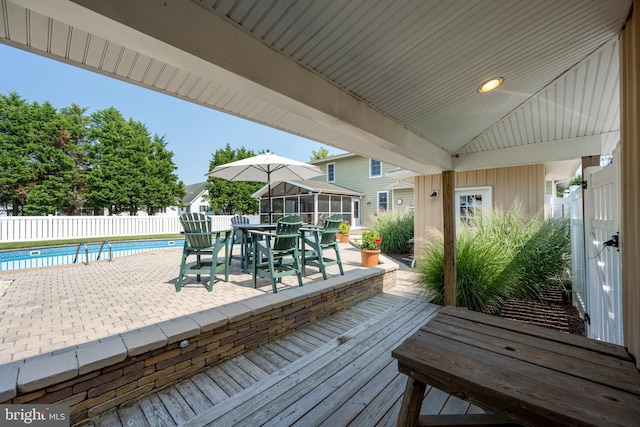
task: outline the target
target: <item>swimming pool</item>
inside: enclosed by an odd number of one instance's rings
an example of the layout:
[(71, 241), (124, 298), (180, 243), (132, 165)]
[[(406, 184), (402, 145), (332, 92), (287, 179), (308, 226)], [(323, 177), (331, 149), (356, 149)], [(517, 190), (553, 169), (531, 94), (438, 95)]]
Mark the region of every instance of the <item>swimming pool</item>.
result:
[(182, 247), (185, 239), (163, 239), (158, 240), (128, 241), (80, 244), (80, 250), (77, 245), (70, 245), (23, 249), (19, 250), (0, 251), (0, 271), (34, 268), (76, 263), (84, 263), (136, 254), (149, 251)]

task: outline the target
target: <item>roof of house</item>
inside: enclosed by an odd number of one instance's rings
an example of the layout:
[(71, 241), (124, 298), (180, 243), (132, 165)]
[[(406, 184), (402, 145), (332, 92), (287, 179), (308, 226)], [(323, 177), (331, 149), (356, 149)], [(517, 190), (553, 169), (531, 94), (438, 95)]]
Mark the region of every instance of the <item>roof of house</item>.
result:
[(183, 198), (182, 201), (185, 205), (189, 205), (206, 191), (205, 189), (206, 181), (202, 182), (185, 186), (185, 190), (186, 194)]
[(333, 161), (344, 158), (352, 157), (358, 155), (354, 153), (343, 153), (324, 158), (316, 159), (309, 162), (310, 164), (314, 164), (328, 162)]
[[(352, 196), (359, 197), (365, 194), (340, 186), (322, 181), (310, 180), (301, 180), (299, 181), (285, 181), (286, 183), (300, 187), (313, 193), (336, 194), (347, 196)], [(251, 196), (253, 197), (260, 197), (264, 195), (268, 192), (268, 184), (266, 184)], [(274, 186), (278, 184), (276, 183), (271, 185)]]

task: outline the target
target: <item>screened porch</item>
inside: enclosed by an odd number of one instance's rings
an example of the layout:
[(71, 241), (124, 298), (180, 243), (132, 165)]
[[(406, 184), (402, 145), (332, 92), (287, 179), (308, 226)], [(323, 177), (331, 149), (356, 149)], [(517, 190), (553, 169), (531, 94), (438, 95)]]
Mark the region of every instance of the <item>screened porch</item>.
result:
[(320, 181), (308, 180), (304, 181), (284, 181), (271, 184), (271, 196), (269, 200), (269, 188), (268, 184), (252, 195), (260, 199), (260, 223), (269, 223), (269, 201), (271, 205), (274, 222), (286, 215), (296, 214), (301, 215), (307, 224), (316, 224), (320, 218), (335, 214), (343, 214), (343, 220), (352, 226), (360, 226), (360, 204), (363, 194), (340, 186)]

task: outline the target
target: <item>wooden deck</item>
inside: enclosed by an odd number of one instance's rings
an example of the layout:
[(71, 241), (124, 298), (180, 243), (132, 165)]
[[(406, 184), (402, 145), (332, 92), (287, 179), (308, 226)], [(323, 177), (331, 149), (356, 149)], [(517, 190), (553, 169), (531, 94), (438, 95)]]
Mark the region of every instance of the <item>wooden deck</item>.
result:
[[(397, 364), (391, 356), (391, 351), (435, 315), (439, 307), (425, 302), (411, 292), (403, 293), (403, 286), (371, 298), (337, 314), (307, 326), (294, 333), (215, 366), (176, 385), (142, 399), (136, 403), (105, 414), (87, 426), (172, 426), (177, 425), (200, 426), (345, 426), (395, 426), (407, 377), (398, 373)], [(478, 408), (436, 389), (427, 388), (422, 413), (435, 414), (458, 414), (483, 412)]]

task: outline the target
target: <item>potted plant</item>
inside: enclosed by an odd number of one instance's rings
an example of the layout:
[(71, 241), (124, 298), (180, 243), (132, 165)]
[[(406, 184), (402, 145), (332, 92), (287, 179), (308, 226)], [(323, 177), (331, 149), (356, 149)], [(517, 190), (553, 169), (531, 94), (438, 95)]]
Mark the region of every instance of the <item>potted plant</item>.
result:
[(341, 222), (339, 226), (339, 233), (335, 234), (340, 243), (349, 243), (349, 236), (350, 226), (349, 224), (345, 222)]
[(360, 246), (362, 263), (363, 267), (372, 267), (377, 265), (380, 252), (379, 246), (382, 241), (382, 238), (376, 230), (367, 230), (362, 233)]

